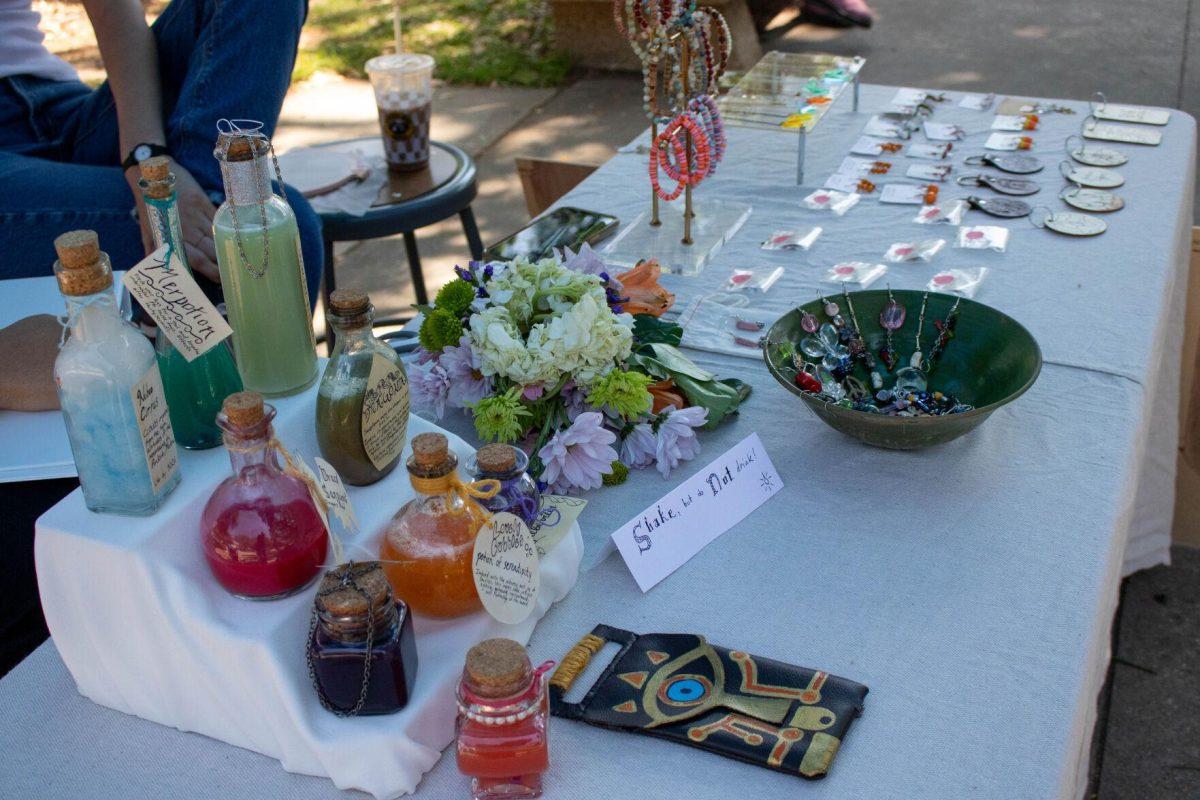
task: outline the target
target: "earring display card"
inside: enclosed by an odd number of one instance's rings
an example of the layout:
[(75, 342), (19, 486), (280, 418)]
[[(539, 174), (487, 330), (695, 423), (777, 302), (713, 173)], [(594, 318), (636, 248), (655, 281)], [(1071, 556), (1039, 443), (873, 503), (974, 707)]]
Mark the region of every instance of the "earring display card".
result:
[(945, 160), (954, 146), (951, 144), (912, 143), (904, 153), (910, 158), (923, 160), (940, 161)]
[(991, 130), (1002, 131), (1019, 131), (1026, 130), (1026, 120), (1025, 116), (1011, 115), (998, 115), (993, 118), (991, 126)]
[(967, 109), (979, 111), (984, 111), (990, 108), (995, 102), (995, 95), (990, 93), (988, 94), (966, 94), (959, 102), (959, 106)]
[(1031, 138), (1032, 137), (1009, 133), (996, 132), (990, 135), (984, 144), (985, 148), (989, 150), (1006, 151), (1014, 151), (1020, 149), (1032, 149), (1033, 142)]
[(1082, 128), (1082, 135), (1089, 139), (1127, 143), (1151, 146), (1158, 146), (1162, 140), (1162, 133), (1159, 131), (1100, 121), (1093, 119), (1086, 119)]
[(927, 205), (923, 207), (913, 221), (919, 224), (941, 224), (960, 225), (967, 209), (968, 205), (965, 200), (955, 200), (942, 205)]
[(851, 154), (866, 156), (878, 156), (889, 152), (889, 145), (891, 145), (893, 150), (898, 148), (902, 145), (898, 142), (892, 143), (880, 141), (877, 139), (866, 136), (862, 136), (855, 143), (850, 150)]
[(921, 185), (905, 184), (887, 184), (883, 188), (879, 199), (881, 203), (923, 205), (929, 188)]
[(860, 188), (860, 181), (864, 180), (857, 175), (838, 172), (828, 177), (822, 184), (822, 188), (839, 192), (850, 193), (858, 192)]
[(862, 132), (864, 136), (893, 139), (899, 138), (901, 139), (908, 138), (908, 133), (904, 126), (904, 121), (887, 115), (877, 115), (869, 120)]
[(948, 164), (915, 164), (908, 167), (906, 173), (906, 177), (918, 180), (927, 181), (943, 182), (947, 180), (953, 168)]
[(803, 199), (803, 205), (810, 210), (821, 211), (831, 211), (837, 216), (842, 216), (861, 200), (861, 196), (855, 192), (844, 192), (822, 189), (811, 193)]
[(966, 132), (961, 126), (945, 123), (925, 122), (923, 128), (926, 139), (930, 141), (960, 141), (966, 137)]
[[(693, 634), (639, 634), (599, 624), (564, 656), (549, 683), (552, 714), (597, 726), (653, 736), (766, 768), (811, 779), (827, 774), (853, 720), (861, 715), (868, 687), (833, 675), (710, 644), (702, 636)], [(592, 658), (611, 641), (622, 647), (578, 703), (566, 703), (565, 696)]]

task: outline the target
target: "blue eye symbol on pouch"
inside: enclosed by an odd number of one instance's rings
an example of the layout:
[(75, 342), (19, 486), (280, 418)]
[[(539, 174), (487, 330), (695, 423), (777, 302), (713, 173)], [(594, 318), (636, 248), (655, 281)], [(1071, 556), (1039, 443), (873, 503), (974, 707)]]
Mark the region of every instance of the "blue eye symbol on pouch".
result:
[(692, 706), (704, 702), (712, 693), (712, 683), (702, 676), (692, 675), (678, 675), (666, 682), (658, 691), (659, 699), (668, 704), (676, 706)]

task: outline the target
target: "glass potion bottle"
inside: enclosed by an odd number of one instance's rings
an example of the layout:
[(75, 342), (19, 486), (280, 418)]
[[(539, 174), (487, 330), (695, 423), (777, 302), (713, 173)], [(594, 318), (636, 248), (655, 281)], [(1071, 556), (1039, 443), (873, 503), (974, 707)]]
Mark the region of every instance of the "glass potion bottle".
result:
[(409, 392), (407, 376), (398, 354), (390, 347), (373, 336), (371, 323), (375, 315), (366, 293), (339, 289), (331, 293), (328, 320), (336, 334), (335, 345), (319, 386), (316, 411), (316, 434), (322, 455), (338, 472), (345, 483), (364, 486), (376, 482), (391, 472), (398, 462), (405, 444), (409, 409)]
[(549, 768), (548, 728), (549, 709), (545, 677), (551, 661), (534, 670), (524, 647), (509, 639), (496, 638), (482, 641), (468, 652), (457, 694), (458, 712), (456, 722), (456, 760), (459, 771), (471, 778), (472, 800), (508, 800), (541, 797), (543, 773)]
[(235, 130), (220, 132), (215, 154), (221, 165), (226, 198), (214, 217), (214, 240), (238, 368), (246, 389), (270, 396), (292, 395), (308, 387), (317, 378), (317, 361), (296, 218), (285, 200), (273, 192), (268, 166), (274, 158), (269, 141), (258, 132)]
[(54, 242), (58, 257), (53, 268), (67, 306), (69, 336), (54, 364), (54, 378), (86, 506), (93, 511), (146, 516), (155, 511), (180, 480), (176, 446), (167, 409), (163, 386), (153, 347), (143, 335), (120, 317), (112, 290), (112, 272), (108, 256), (100, 250), (96, 232), (83, 230), (61, 234)]
[(519, 517), (529, 526), (533, 526), (541, 506), (541, 495), (536, 482), (527, 472), (528, 456), (519, 448), (503, 443), (490, 443), (479, 449), (466, 465), (466, 469), (476, 480), (495, 479), (500, 482), (501, 489), (494, 497), (480, 501), (483, 506), (494, 513), (509, 512)]
[(234, 473), (215, 488), (202, 513), (201, 524), (203, 552), (215, 578), (230, 594), (249, 599), (273, 599), (290, 595), (307, 585), (320, 572), (326, 557), (329, 533), (304, 480), (283, 471), (279, 464), (271, 424), (276, 412), (257, 392), (239, 392), (228, 397), (218, 418)]
[[(221, 442), (221, 432), (215, 420), (225, 396), (242, 390), (242, 382), (227, 343), (222, 342), (189, 363), (160, 328), (154, 344), (167, 398), (171, 421), (178, 445), (190, 449), (213, 448)], [(168, 158), (156, 155), (140, 163), (141, 179), (140, 183), (156, 249), (166, 244), (177, 257), (176, 265), (187, 271), (187, 260), (176, 201), (175, 178), (170, 172)]]
[(473, 549), (477, 533), (490, 516), (474, 497), (494, 495), (499, 486), (493, 482), (487, 493), (463, 484), (458, 477), (456, 456), (450, 452), (445, 435), (430, 432), (420, 434), (412, 439), (413, 454), (406, 463), (416, 497), (404, 505), (383, 530), (380, 558), (397, 597), (403, 600), (417, 613), (435, 617), (458, 617), (482, 608), (475, 586), (472, 567)]
[(413, 691), (418, 663), (412, 616), (404, 602), (396, 599), (380, 564), (373, 561), (342, 564), (324, 574), (314, 602), (307, 652), (309, 673), (319, 700), (326, 709), (339, 716), (377, 715), (393, 713), (405, 707)]

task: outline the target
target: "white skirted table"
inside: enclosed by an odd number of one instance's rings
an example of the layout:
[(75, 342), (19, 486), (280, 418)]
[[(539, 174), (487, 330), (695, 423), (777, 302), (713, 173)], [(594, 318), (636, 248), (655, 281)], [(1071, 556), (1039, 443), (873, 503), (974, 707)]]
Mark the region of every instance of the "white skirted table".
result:
[[(628, 798), (656, 790), (699, 800), (806, 797), (810, 800), (1079, 799), (1086, 784), (1089, 750), (1122, 574), (1167, 560), (1173, 494), (1183, 310), (1195, 159), (1195, 120), (1175, 110), (1159, 147), (1112, 144), (1131, 156), (1123, 168), (1125, 209), (1107, 217), (1109, 231), (1094, 239), (1072, 239), (1036, 229), (1025, 220), (999, 221), (971, 212), (976, 223), (1010, 226), (1008, 253), (966, 256), (947, 249), (932, 264), (893, 265), (886, 279), (895, 288), (921, 288), (940, 268), (987, 265), (991, 271), (977, 298), (1028, 326), (1041, 345), (1046, 364), (1034, 388), (975, 432), (948, 445), (912, 454), (867, 448), (828, 429), (752, 360), (692, 352), (700, 365), (750, 381), (755, 390), (737, 419), (703, 436), (704, 454), (666, 481), (653, 472), (635, 473), (624, 486), (591, 493), (583, 518), (585, 570), (572, 592), (545, 615), (529, 642), (534, 659), (557, 658), (598, 622), (641, 632), (701, 632), (714, 643), (827, 671), (867, 684), (871, 691), (826, 780), (812, 783), (661, 741), (555, 719), (547, 796)], [(341, 797), (328, 780), (291, 775), (261, 756), (100, 708), (80, 697), (49, 642), (0, 683), (0, 741), (8, 766), (0, 776), (0, 795), (57, 798)], [(815, 295), (823, 272), (835, 261), (878, 260), (892, 242), (950, 235), (954, 229), (912, 225), (916, 209), (865, 200), (843, 217), (818, 217), (799, 202), (815, 185), (796, 187), (794, 134), (731, 128), (727, 161), (696, 192), (698, 214), (717, 196), (753, 205), (749, 220), (700, 277), (665, 279), (682, 306), (720, 288), (732, 268), (784, 264), (787, 274), (753, 307), (778, 314)], [(751, 432), (758, 432), (785, 483), (784, 490), (647, 594), (642, 595), (619, 558), (602, 558), (607, 535), (698, 467)], [(560, 202), (633, 219), (649, 202), (643, 155), (619, 154)], [(883, 109), (895, 89), (864, 85), (859, 113), (836, 107), (808, 142), (807, 176), (814, 182), (835, 171), (870, 115)], [(1043, 115), (1033, 154), (1045, 162), (1038, 201), (1060, 210), (1058, 165), (1066, 136), (1077, 132), (1087, 104), (1067, 102), (1080, 113)], [(955, 147), (955, 175), (963, 174), (962, 155), (981, 152), (991, 113), (963, 110), (952, 92), (935, 119), (960, 124), (973, 135)], [(816, 246), (805, 254), (762, 252), (758, 244), (776, 230), (814, 224), (826, 228)], [(448, 799), (468, 796), (452, 758), (443, 757), (418, 788), (416, 796)], [(462, 418), (441, 422), (463, 434), (470, 429)]]

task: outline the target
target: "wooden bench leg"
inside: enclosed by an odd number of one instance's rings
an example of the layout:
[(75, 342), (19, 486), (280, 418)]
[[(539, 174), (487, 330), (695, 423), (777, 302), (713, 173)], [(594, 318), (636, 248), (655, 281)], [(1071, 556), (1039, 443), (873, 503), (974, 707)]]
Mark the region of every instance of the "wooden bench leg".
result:
[(459, 213), (471, 255), (474, 260), (478, 260), (482, 259), (484, 250), (474, 215), (470, 206), (468, 206)]
[(428, 304), (428, 298), (419, 255), (415, 233), (407, 230), (403, 235), (417, 304), (422, 305)]

